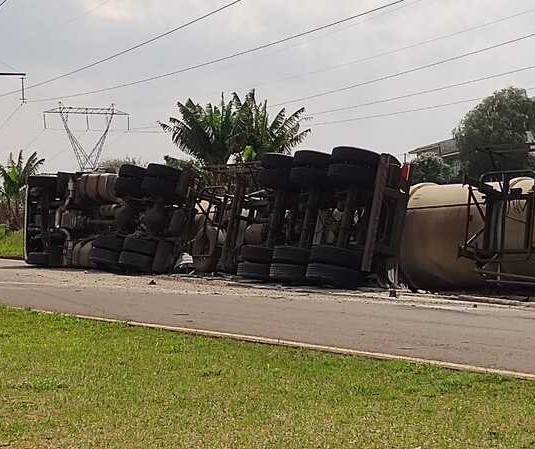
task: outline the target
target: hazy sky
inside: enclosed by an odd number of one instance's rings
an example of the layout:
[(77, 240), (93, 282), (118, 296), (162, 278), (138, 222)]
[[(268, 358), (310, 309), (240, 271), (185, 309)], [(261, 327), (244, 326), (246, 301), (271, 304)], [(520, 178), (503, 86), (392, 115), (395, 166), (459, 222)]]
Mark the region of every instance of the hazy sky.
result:
[[(63, 100), (66, 106), (106, 107), (111, 104), (131, 114), (131, 128), (148, 127), (177, 113), (175, 104), (190, 97), (200, 103), (217, 102), (221, 92), (244, 94), (256, 86), (258, 99), (266, 98), (273, 104), (378, 78), (489, 46), (534, 32), (535, 2), (531, 0), (408, 0), (398, 6), (312, 35), (227, 62), (148, 83), (103, 93)], [(527, 88), (535, 87), (535, 69), (460, 87), (347, 111), (317, 115), (313, 113), (412, 93), (508, 71), (535, 64), (535, 36), (514, 44), (428, 69), (345, 91), (287, 105), (290, 112), (303, 105), (314, 118), (309, 122), (313, 132), (302, 147), (328, 151), (336, 145), (353, 145), (396, 154), (449, 137), (453, 128), (476, 101), (441, 108), (386, 117), (370, 117), (486, 96), (498, 89), (512, 85)], [(0, 9), (0, 71), (18, 70), (28, 73), (27, 83), (32, 84), (66, 72), (104, 57), (179, 25), (224, 4), (225, 0), (9, 0)], [(247, 49), (352, 15), (389, 2), (385, 0), (245, 0), (219, 14), (133, 52), (78, 74), (26, 92), (29, 100), (37, 100), (106, 87), (168, 72)], [(76, 162), (58, 116), (48, 120), (49, 130), (43, 131), (42, 111), (56, 107), (58, 101), (28, 102), (0, 131), (0, 160), (4, 162), (9, 152), (24, 148), (37, 151), (47, 159), (46, 171), (77, 169)], [(126, 122), (119, 118), (114, 122), (103, 157), (131, 155), (149, 161), (161, 161), (164, 154), (179, 154), (166, 134), (143, 132), (124, 133)], [(380, 57), (371, 57), (531, 10), (512, 19)], [(0, 126), (19, 103), (17, 95), (0, 98)], [(0, 77), (0, 94), (18, 88), (19, 80)], [(95, 132), (79, 132), (81, 140), (88, 149), (100, 136)], [(72, 117), (71, 124), (75, 130), (84, 130), (86, 121)], [(98, 117), (91, 120), (93, 128), (103, 128), (103, 119)], [(352, 118), (365, 119), (335, 124), (313, 125)]]

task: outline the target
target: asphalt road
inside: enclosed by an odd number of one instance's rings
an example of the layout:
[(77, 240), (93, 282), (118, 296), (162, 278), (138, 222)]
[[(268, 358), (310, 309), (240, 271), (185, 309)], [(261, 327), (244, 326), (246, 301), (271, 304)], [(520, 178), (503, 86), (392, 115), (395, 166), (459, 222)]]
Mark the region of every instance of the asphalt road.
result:
[(455, 363), (480, 367), (535, 374), (535, 306), (505, 306), (425, 300), (389, 300), (369, 294), (356, 297), (337, 295), (330, 297), (313, 293), (298, 295), (280, 289), (277, 294), (251, 289), (227, 289), (222, 286), (205, 289), (197, 285), (195, 289), (179, 280), (165, 280), (165, 288), (159, 288), (160, 281), (157, 277), (156, 286), (149, 286), (150, 278), (135, 278), (136, 283), (130, 283), (127, 278), (106, 275), (104, 284), (89, 273), (61, 271), (60, 276), (52, 270), (33, 269), (12, 261), (0, 261), (0, 303), (35, 309), (132, 321), (277, 339)]

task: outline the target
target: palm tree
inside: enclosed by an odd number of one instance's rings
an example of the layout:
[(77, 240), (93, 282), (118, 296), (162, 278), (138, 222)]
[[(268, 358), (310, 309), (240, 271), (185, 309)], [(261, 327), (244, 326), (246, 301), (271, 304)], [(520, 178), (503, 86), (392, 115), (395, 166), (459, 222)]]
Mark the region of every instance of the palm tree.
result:
[(283, 107), (270, 123), (267, 102), (257, 103), (254, 88), (246, 96), (243, 103), (235, 92), (230, 102), (226, 103), (222, 94), (220, 103), (217, 107), (209, 103), (205, 108), (195, 103), (190, 99), (185, 104), (177, 103), (181, 115), (180, 119), (171, 117), (168, 124), (159, 122), (163, 130), (171, 134), (172, 142), (186, 153), (206, 164), (225, 164), (231, 155), (236, 155), (238, 160), (250, 160), (259, 159), (261, 155), (267, 152), (276, 152), (289, 153), (294, 147), (302, 142), (310, 132), (310, 128), (301, 132), (301, 125), (305, 109), (301, 108), (287, 117)]
[(254, 88), (246, 96), (243, 103), (235, 92), (233, 95), (234, 102), (238, 111), (238, 118), (240, 129), (242, 134), (240, 139), (244, 144), (242, 148), (249, 146), (253, 149), (254, 159), (259, 159), (261, 155), (267, 152), (276, 152), (289, 154), (293, 148), (303, 142), (311, 130), (307, 129), (301, 132), (301, 123), (308, 118), (303, 117), (306, 108), (301, 108), (296, 111), (287, 117), (285, 108), (282, 108), (276, 115), (270, 124), (267, 104), (266, 100), (261, 103), (257, 103)]
[(239, 132), (237, 128), (236, 113), (233, 102), (226, 103), (222, 93), (220, 104), (214, 107), (210, 102), (205, 108), (189, 99), (185, 104), (178, 102), (177, 105), (182, 117), (181, 119), (170, 117), (168, 124), (159, 122), (163, 130), (171, 134), (172, 142), (183, 151), (205, 164), (225, 164), (231, 155), (236, 151), (235, 140)]
[(13, 153), (10, 153), (6, 166), (0, 165), (0, 175), (2, 179), (2, 185), (0, 188), (0, 205), (5, 211), (11, 226), (18, 227), (21, 225), (21, 206), (22, 202), (21, 189), (27, 182), (29, 176), (35, 175), (45, 160), (38, 158), (37, 152), (33, 152), (25, 163), (22, 149), (18, 155), (16, 162), (13, 157)]

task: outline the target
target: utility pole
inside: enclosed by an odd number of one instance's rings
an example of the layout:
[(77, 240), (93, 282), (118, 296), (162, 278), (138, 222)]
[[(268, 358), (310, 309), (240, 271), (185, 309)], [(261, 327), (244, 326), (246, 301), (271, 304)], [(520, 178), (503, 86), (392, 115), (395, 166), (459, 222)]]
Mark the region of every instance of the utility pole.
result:
[(23, 104), (26, 103), (25, 92), (24, 82), (26, 77), (26, 73), (18, 72), (0, 72), (0, 76), (9, 77), (18, 77), (21, 81), (21, 101)]

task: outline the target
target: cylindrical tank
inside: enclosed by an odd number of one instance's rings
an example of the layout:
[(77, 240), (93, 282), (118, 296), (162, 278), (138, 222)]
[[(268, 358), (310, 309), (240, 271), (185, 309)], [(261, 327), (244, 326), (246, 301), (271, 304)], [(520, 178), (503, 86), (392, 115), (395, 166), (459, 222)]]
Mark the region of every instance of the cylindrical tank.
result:
[[(468, 187), (460, 184), (442, 185), (425, 183), (416, 185), (411, 188), (401, 248), (400, 261), (402, 270), (408, 282), (414, 287), (425, 289), (453, 289), (482, 287), (485, 283), (483, 279), (475, 270), (475, 261), (458, 257), (458, 249), (465, 239), (468, 196)], [(525, 201), (507, 203), (507, 215), (505, 231), (505, 248), (522, 248), (524, 239), (524, 224), (526, 217)], [(512, 256), (502, 267), (502, 271), (535, 276), (535, 257), (528, 260), (524, 257)], [(470, 211), (468, 236), (472, 236), (484, 225), (475, 204)], [(521, 188), (525, 192), (533, 188), (533, 178), (518, 178), (511, 181), (511, 188)], [(477, 191), (473, 191), (479, 202), (483, 205), (483, 196)], [(496, 236), (500, 234), (501, 226), (497, 225)], [(482, 237), (475, 241), (482, 246)], [(486, 269), (492, 270), (496, 267), (488, 265)]]

